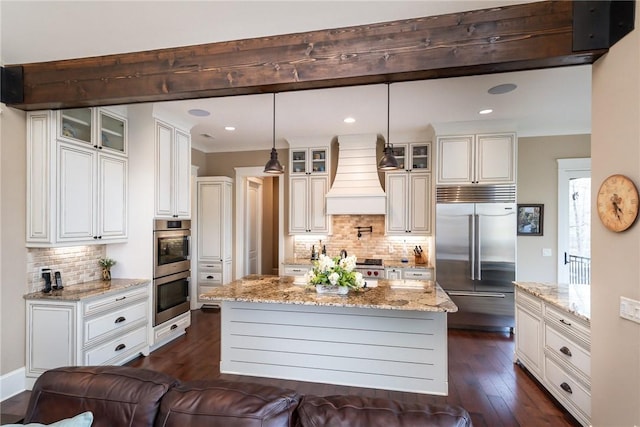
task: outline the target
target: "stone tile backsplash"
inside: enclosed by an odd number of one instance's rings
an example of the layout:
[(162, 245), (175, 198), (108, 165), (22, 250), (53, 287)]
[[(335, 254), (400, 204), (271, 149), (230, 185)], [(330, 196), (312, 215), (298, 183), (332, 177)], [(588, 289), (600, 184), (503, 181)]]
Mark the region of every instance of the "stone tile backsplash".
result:
[(106, 256), (106, 245), (92, 245), (90, 246), (84, 246), (57, 248), (29, 248), (27, 254), (27, 292), (36, 292), (42, 290), (44, 286), (44, 281), (40, 274), (40, 267), (47, 267), (51, 268), (52, 274), (56, 271), (60, 271), (64, 286), (68, 286), (89, 281), (101, 279), (101, 268), (98, 263), (98, 259)]
[[(332, 215), (332, 228), (333, 234), (325, 237), (321, 243), (326, 246), (328, 256), (338, 256), (341, 249), (345, 249), (349, 255), (355, 255), (360, 259), (368, 258), (399, 259), (407, 252), (407, 257), (413, 259), (412, 247), (419, 245), (428, 250), (431, 241), (429, 237), (418, 238), (414, 237), (405, 238), (393, 236), (385, 236), (385, 215)], [(309, 259), (311, 252), (311, 245), (320, 246), (318, 237), (296, 236), (294, 246), (294, 257), (298, 259)], [(356, 226), (367, 227), (372, 226), (372, 232), (363, 232), (362, 237), (358, 239)]]

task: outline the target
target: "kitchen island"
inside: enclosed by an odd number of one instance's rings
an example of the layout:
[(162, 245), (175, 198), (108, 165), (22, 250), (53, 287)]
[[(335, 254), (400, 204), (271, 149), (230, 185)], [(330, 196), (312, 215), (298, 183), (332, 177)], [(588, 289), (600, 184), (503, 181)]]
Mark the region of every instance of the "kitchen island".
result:
[(444, 395), (448, 394), (447, 357), (447, 313), (457, 311), (456, 306), (438, 284), (432, 281), (394, 281), (380, 280), (377, 287), (351, 291), (347, 296), (318, 295), (313, 287), (295, 284), (293, 277), (250, 275), (201, 295), (201, 300), (221, 301), (221, 351), (220, 372), (227, 373), (267, 377)]

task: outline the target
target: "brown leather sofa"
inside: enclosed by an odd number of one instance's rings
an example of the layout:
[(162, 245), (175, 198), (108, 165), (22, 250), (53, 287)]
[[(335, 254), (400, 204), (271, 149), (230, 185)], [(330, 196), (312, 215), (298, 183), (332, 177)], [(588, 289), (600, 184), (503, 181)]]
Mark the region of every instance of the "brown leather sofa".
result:
[(181, 382), (165, 374), (140, 368), (116, 366), (68, 367), (49, 370), (38, 378), (32, 391), (24, 422), (51, 423), (90, 410), (94, 415), (93, 427), (186, 427), (214, 426), (235, 427), (266, 427), (383, 426), (472, 426), (471, 419), (467, 411), (461, 407), (402, 403), (387, 399), (352, 396), (303, 396), (292, 390), (261, 384), (220, 380)]

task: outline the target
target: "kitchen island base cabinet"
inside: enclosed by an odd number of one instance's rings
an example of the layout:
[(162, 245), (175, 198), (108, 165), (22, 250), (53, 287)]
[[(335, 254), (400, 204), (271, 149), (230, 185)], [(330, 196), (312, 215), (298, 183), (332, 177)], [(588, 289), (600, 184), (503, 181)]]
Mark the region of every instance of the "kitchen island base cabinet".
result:
[(443, 395), (448, 394), (447, 363), (447, 312), (412, 311), (328, 306), (310, 306), (291, 304), (269, 304), (222, 300), (221, 357), (220, 372), (226, 373), (402, 391)]

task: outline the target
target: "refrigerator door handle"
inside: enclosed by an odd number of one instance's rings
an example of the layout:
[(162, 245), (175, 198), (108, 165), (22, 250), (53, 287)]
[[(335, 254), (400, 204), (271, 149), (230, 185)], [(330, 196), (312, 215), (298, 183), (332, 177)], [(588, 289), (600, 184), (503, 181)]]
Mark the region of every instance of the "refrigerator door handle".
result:
[(474, 215), (468, 215), (469, 242), (468, 248), (469, 252), (469, 256), (470, 276), (471, 280), (475, 280), (475, 228)]
[(481, 269), (481, 259), (482, 261), (481, 252), (481, 238), (480, 221), (480, 217), (477, 213), (475, 216), (474, 214), (475, 236), (475, 244), (474, 251), (475, 255), (474, 260), (475, 258), (476, 280), (482, 280)]

